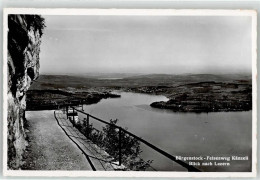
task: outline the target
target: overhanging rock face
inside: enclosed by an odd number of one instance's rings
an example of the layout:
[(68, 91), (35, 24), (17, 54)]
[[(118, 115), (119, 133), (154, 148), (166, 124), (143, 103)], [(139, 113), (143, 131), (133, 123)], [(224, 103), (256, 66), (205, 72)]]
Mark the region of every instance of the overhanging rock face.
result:
[(7, 136), (8, 140), (8, 169), (19, 169), (22, 164), (22, 156), (25, 149), (27, 145), (25, 138), (24, 125), (24, 117), (26, 105), (26, 92), (29, 88), (32, 82), (38, 78), (39, 74), (39, 57), (42, 31), (45, 26), (44, 24), (44, 20), (41, 16), (37, 15), (8, 15), (8, 53), (7, 57), (8, 65), (8, 95), (7, 93), (8, 101), (8, 115), (7, 119), (8, 125), (8, 132)]

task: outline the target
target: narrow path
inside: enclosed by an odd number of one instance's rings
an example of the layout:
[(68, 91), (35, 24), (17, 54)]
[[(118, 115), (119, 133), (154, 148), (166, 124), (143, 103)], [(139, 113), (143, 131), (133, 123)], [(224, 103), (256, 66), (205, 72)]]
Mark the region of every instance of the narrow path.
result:
[(90, 164), (93, 170), (106, 171), (122, 170), (126, 167), (122, 166), (124, 165), (118, 166), (113, 157), (112, 157), (108, 154), (101, 148), (86, 138), (78, 129), (73, 126), (71, 122), (67, 119), (65, 112), (63, 112), (59, 110), (56, 110), (54, 114), (55, 118), (57, 121), (58, 125), (62, 128), (64, 132), (77, 146), (83, 153), (86, 157)]
[(22, 169), (29, 170), (88, 170), (93, 171), (85, 156), (76, 145), (76, 144), (71, 141), (68, 136), (66, 136), (64, 132), (58, 125), (54, 117), (54, 110), (49, 110), (47, 111), (26, 111), (26, 118), (28, 122), (26, 129), (28, 129), (26, 133), (28, 137), (29, 145), (24, 155), (24, 160), (25, 162)]

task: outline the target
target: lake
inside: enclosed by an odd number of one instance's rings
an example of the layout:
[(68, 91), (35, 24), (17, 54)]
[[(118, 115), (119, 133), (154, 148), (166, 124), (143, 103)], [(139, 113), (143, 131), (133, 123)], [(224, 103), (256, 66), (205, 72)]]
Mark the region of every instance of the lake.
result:
[[(174, 156), (212, 156), (216, 157), (223, 156), (249, 156), (249, 160), (239, 161), (227, 161), (231, 164), (228, 166), (196, 166), (203, 171), (251, 171), (252, 129), (252, 111), (236, 112), (232, 112), (194, 113), (177, 113), (170, 110), (155, 109), (149, 106), (152, 102), (159, 101), (167, 101), (167, 98), (163, 96), (142, 94), (138, 93), (122, 92), (114, 92), (121, 95), (121, 98), (103, 99), (98, 104), (88, 105), (84, 105), (84, 111), (89, 113), (94, 116), (109, 121), (109, 119), (118, 119), (118, 126), (127, 127), (129, 131), (144, 139), (165, 151)], [(144, 145), (142, 145), (142, 157), (146, 160), (154, 160), (152, 165), (156, 170), (163, 171), (186, 171), (183, 167), (171, 161)], [(226, 161), (215, 161), (218, 162), (228, 162)]]

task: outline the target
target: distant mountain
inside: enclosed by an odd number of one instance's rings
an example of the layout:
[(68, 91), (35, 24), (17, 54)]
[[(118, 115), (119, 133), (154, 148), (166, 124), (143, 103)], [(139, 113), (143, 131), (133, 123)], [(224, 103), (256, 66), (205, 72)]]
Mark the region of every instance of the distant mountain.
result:
[(123, 74), (118, 73), (112, 74), (107, 74), (103, 74), (95, 75), (80, 75), (76, 76), (66, 75), (40, 75), (40, 76), (35, 83), (33, 83), (30, 89), (33, 90), (33, 89), (38, 90), (45, 89), (43, 90), (50, 89), (66, 89), (70, 88), (81, 89), (86, 89), (94, 87), (129, 87), (152, 86), (177, 86), (181, 84), (193, 83), (210, 81), (221, 82), (228, 82), (241, 80), (246, 81), (251, 81), (251, 75), (241, 74), (224, 74), (220, 75), (208, 74), (183, 74), (179, 75), (163, 74), (149, 74), (145, 75)]
[(211, 81), (222, 82), (236, 80), (242, 79), (247, 80), (251, 80), (251, 75), (247, 74), (205, 74), (180, 74), (176, 75), (170, 74), (148, 74), (146, 75), (142, 75), (130, 77), (124, 79), (152, 79), (157, 80), (155, 79), (168, 80), (172, 80), (176, 82), (188, 82), (192, 81), (196, 82)]
[(77, 73), (62, 74), (58, 75), (54, 74), (42, 74), (45, 76), (72, 76), (76, 77), (93, 78), (124, 78), (136, 76), (143, 75), (140, 73), (93, 73), (95, 72), (91, 73), (75, 74)]

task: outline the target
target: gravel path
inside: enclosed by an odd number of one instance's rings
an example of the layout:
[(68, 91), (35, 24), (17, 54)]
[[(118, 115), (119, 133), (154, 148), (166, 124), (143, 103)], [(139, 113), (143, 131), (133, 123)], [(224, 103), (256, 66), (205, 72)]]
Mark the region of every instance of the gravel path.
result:
[(54, 110), (49, 111), (26, 111), (26, 118), (28, 122), (27, 129), (27, 133), (29, 144), (26, 151), (24, 155), (24, 160), (25, 162), (22, 168), (26, 170), (92, 170), (86, 158), (74, 143), (67, 137), (63, 131), (58, 125), (54, 117)]

